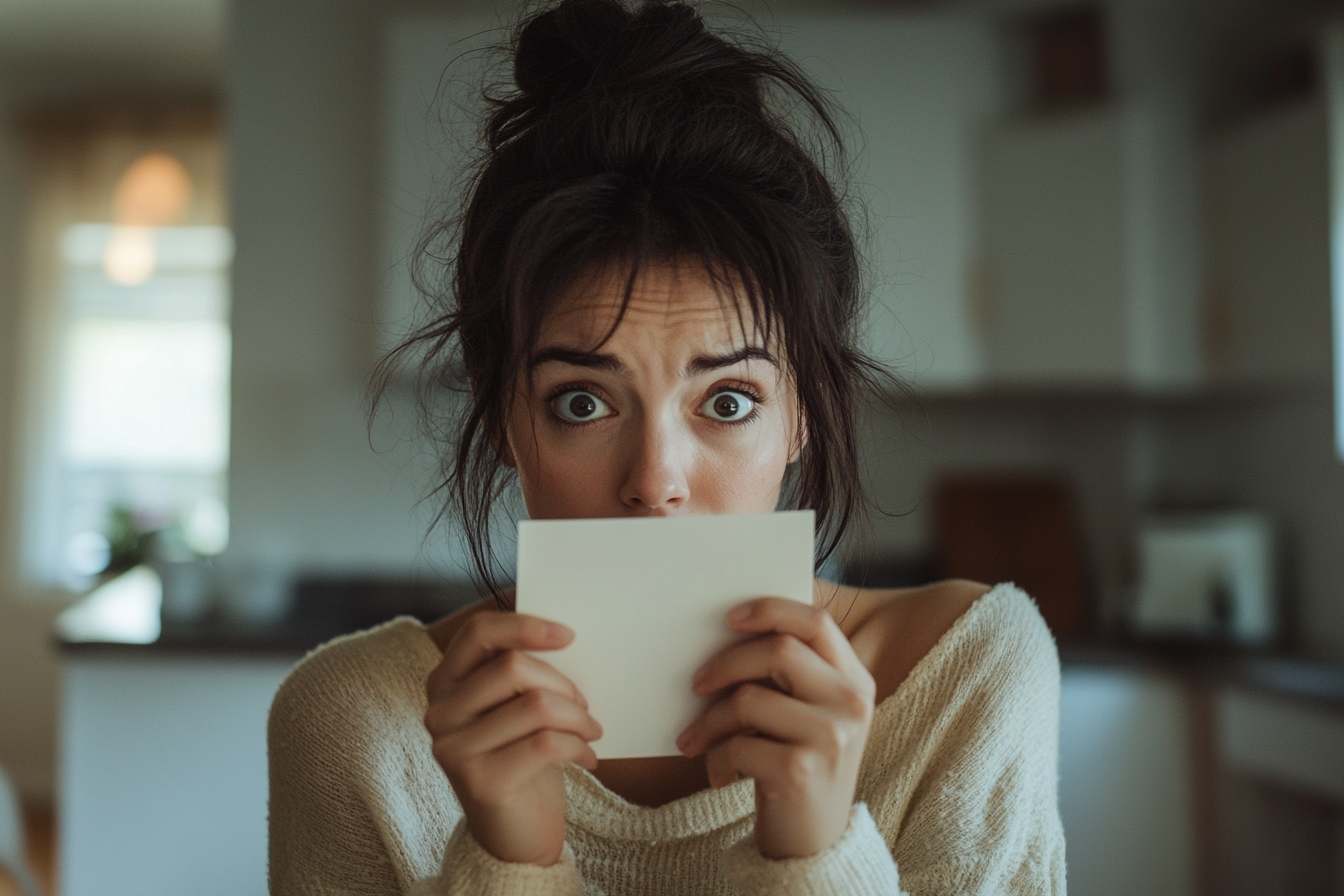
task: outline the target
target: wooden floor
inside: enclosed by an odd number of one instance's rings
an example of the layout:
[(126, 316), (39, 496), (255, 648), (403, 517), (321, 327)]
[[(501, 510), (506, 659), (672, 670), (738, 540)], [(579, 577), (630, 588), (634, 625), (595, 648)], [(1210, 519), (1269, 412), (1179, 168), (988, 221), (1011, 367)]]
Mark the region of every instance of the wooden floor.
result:
[[(50, 807), (25, 807), (24, 814), (25, 835), (29, 864), (45, 896), (57, 896), (55, 868), (56, 858), (56, 828), (54, 816)], [(20, 896), (17, 884), (0, 869), (0, 896)]]

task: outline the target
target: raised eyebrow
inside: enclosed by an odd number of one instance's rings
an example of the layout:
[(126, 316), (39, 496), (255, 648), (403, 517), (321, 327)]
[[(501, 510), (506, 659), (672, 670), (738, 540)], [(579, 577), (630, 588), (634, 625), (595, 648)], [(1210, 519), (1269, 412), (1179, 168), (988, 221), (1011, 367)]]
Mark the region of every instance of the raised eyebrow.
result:
[(615, 372), (623, 370), (624, 366), (615, 356), (610, 354), (554, 347), (550, 347), (539, 351), (533, 354), (528, 364), (528, 369), (532, 370), (541, 364), (549, 362), (557, 362), (579, 367)]
[(778, 368), (778, 362), (768, 350), (760, 347), (746, 347), (728, 354), (716, 356), (701, 356), (694, 359), (687, 366), (688, 376), (710, 372), (734, 365), (749, 360), (759, 360), (764, 361)]

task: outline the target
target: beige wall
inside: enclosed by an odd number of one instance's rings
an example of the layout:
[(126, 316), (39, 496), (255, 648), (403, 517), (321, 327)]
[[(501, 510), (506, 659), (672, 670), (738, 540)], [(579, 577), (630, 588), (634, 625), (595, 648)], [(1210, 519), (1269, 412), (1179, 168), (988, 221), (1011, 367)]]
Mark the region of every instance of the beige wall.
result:
[(22, 792), (30, 798), (43, 799), (52, 794), (59, 664), (49, 633), (52, 620), (63, 604), (20, 590), (16, 559), (20, 506), (18, 455), (23, 436), (19, 426), (22, 379), (19, 368), (22, 359), (20, 281), (23, 163), (20, 142), (14, 127), (11, 98), (0, 90), (0, 760)]

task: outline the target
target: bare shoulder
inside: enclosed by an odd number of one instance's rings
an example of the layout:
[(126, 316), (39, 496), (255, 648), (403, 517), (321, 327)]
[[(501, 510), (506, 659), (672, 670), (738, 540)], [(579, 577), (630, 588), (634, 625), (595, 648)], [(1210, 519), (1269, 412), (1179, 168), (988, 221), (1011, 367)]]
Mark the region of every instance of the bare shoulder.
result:
[(980, 583), (953, 579), (909, 589), (844, 589), (844, 593), (836, 593), (834, 601), (845, 611), (837, 619), (859, 657), (876, 680), (878, 703), (893, 693), (944, 635), (991, 587)]

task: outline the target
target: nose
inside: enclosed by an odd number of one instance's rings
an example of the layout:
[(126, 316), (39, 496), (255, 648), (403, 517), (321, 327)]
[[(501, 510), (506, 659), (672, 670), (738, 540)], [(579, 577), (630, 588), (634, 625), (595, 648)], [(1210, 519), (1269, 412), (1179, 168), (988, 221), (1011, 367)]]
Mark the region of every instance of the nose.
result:
[(658, 421), (648, 421), (640, 430), (632, 441), (620, 490), (620, 499), (623, 505), (638, 514), (657, 515), (672, 514), (686, 506), (690, 498), (688, 468), (689, 446), (683, 446), (672, 425)]

